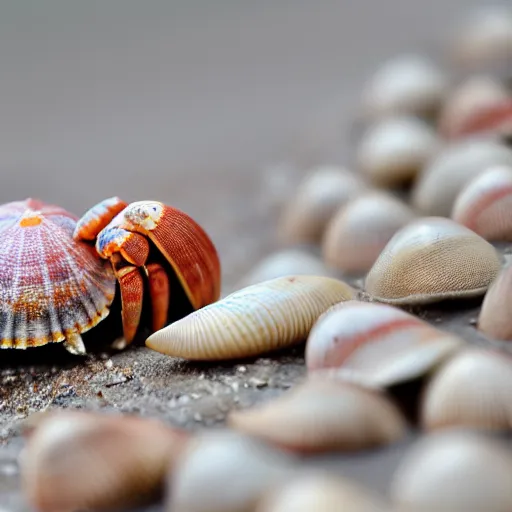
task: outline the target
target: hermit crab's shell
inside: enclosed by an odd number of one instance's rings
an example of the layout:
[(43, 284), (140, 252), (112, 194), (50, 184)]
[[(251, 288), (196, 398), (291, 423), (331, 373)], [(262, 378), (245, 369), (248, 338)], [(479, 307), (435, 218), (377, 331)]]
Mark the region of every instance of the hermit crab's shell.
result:
[(37, 200), (29, 199), (0, 205), (0, 315), (0, 348), (24, 348), (44, 345), (48, 343), (66, 341), (66, 345), (71, 348), (81, 333), (91, 328), (107, 316), (115, 293), (115, 278), (111, 269), (98, 256), (92, 246), (74, 241), (72, 237), (76, 222), (76, 217), (58, 206), (49, 205)]

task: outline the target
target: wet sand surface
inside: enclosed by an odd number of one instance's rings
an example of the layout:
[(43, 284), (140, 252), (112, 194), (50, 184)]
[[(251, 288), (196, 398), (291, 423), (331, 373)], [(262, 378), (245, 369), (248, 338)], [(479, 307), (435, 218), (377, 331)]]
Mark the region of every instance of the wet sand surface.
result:
[[(300, 178), (303, 170), (287, 173), (266, 168), (297, 149), (297, 135), (305, 131), (311, 119), (332, 119), (333, 113), (339, 126), (335, 143), (319, 153), (322, 160), (351, 165), (350, 125), (355, 115), (360, 86), (379, 62), (400, 52), (438, 51), (456, 18), (478, 3), (461, 0), (414, 2), (404, 0), (345, 2), (316, 1), (210, 2), (118, 1), (75, 4), (50, 0), (44, 3), (29, 1), (3, 8), (0, 35), (0, 120), (0, 201), (5, 202), (32, 196), (61, 205), (78, 214), (105, 197), (119, 195), (129, 201), (154, 198), (184, 209), (206, 228), (220, 251), (223, 270), (223, 290), (226, 294), (259, 259), (276, 247), (273, 231), (281, 200)], [(20, 422), (30, 413), (49, 407), (75, 407), (137, 413), (195, 430), (223, 424), (227, 411), (272, 398), (295, 384), (305, 373), (302, 347), (274, 356), (219, 365), (198, 365), (172, 359), (136, 345), (121, 353), (107, 352), (107, 336), (100, 329), (87, 337), (91, 354), (85, 360), (68, 356), (60, 346), (21, 352), (4, 351), (0, 364), (0, 511), (29, 511), (18, 491), (17, 455), (23, 443), (19, 435)], [(399, 445), (353, 456), (325, 456), (304, 463), (332, 467), (385, 493), (391, 474), (411, 439)], [(472, 324), (480, 306), (477, 302), (436, 307), (420, 312), (426, 319), (477, 343), (484, 342)], [(394, 390), (404, 403), (414, 402), (418, 387)], [(330, 114), (325, 118), (315, 117), (318, 112)]]

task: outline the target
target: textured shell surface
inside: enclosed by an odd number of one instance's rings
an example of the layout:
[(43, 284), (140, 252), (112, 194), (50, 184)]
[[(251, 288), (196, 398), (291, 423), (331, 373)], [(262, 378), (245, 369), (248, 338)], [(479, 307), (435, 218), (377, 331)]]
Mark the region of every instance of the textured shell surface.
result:
[(218, 360), (254, 356), (287, 346), (305, 340), (315, 320), (329, 307), (344, 300), (355, 298), (356, 294), (355, 290), (342, 281), (327, 277), (302, 275), (278, 278), (250, 286), (233, 293), (221, 300), (203, 308), (151, 335), (146, 341), (146, 345), (155, 350), (172, 356), (195, 360)]
[(413, 190), (412, 199), (413, 206), (425, 215), (436, 215), (449, 217), (457, 196), (468, 181), (489, 168), (498, 165), (512, 165), (512, 149), (494, 140), (485, 137), (471, 137), (449, 145), (435, 157), (431, 161), (423, 170), (418, 179)]
[(353, 200), (339, 210), (328, 224), (323, 239), (322, 247), (325, 261), (334, 267), (349, 273), (354, 273), (368, 271), (392, 236), (400, 229), (416, 217), (415, 213), (403, 202), (391, 195), (383, 192), (373, 191), (364, 194)]
[(398, 304), (424, 304), (453, 298), (476, 297), (484, 294), (501, 269), (501, 259), (497, 251), (491, 244), (469, 229), (449, 219), (438, 217), (427, 217), (415, 220), (397, 232), (386, 246), (366, 277), (365, 289), (374, 299), (383, 302)]
[(457, 197), (452, 213), (452, 219), (474, 231), (488, 241), (512, 241), (512, 165), (510, 166), (499, 166), (488, 169), (470, 181)]
[(38, 200), (29, 199), (0, 205), (0, 235), (3, 241), (0, 252), (0, 348), (23, 348), (39, 346), (52, 342), (64, 341), (90, 329), (107, 316), (114, 297), (116, 281), (111, 268), (100, 259), (93, 248), (84, 243), (73, 241), (73, 234), (76, 224), (76, 217), (58, 206), (48, 205)]

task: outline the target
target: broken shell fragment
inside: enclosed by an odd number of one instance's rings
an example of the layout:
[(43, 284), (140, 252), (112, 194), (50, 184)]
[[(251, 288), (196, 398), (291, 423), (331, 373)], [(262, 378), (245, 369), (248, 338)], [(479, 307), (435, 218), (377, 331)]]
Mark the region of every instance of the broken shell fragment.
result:
[(332, 308), (321, 316), (312, 329), (308, 338), (306, 348), (306, 362), (309, 373), (325, 369), (332, 370), (318, 372), (329, 377), (347, 379), (373, 386), (385, 387), (417, 378), (432, 370), (462, 347), (465, 343), (456, 336), (440, 331), (416, 317), (398, 308), (383, 304), (348, 301)]
[(512, 389), (512, 360), (509, 356), (488, 350), (468, 349), (457, 354), (440, 368), (427, 387), (422, 406), (422, 421), (423, 427), (430, 430), (454, 426), (498, 430), (510, 430), (512, 426), (512, 406), (510, 402), (510, 393)]
[(384, 119), (369, 128), (363, 137), (358, 149), (357, 157), (358, 169), (375, 185), (381, 187), (395, 187), (410, 183), (427, 162), (440, 148), (440, 142), (434, 130), (423, 120), (413, 117), (401, 116)]
[(166, 504), (168, 512), (251, 512), (266, 492), (274, 486), (278, 486), (288, 480), (295, 471), (297, 460), (293, 456), (274, 449), (257, 440), (229, 430), (219, 430), (201, 434), (192, 440), (189, 446), (177, 463), (169, 478)]
[(496, 141), (485, 138), (472, 138), (455, 142), (448, 146), (442, 151), (424, 168), (415, 185), (412, 195), (412, 202), (414, 207), (426, 215), (450, 216), (456, 198), (467, 182), (488, 168), (501, 165), (512, 166), (512, 149)]
[(394, 475), (390, 491), (392, 504), (399, 510), (425, 512), (466, 512), (471, 511), (504, 512), (512, 509), (512, 455), (505, 444), (470, 431), (451, 430), (430, 435), (417, 443), (404, 458)]
[(278, 229), (278, 236), (282, 243), (288, 244), (311, 243), (319, 242), (327, 223), (338, 208), (367, 188), (367, 186), (361, 178), (354, 173), (342, 168), (333, 166), (325, 166), (316, 168), (305, 177), (299, 186), (295, 195), (285, 208), (280, 219)]
[(358, 273), (368, 271), (388, 242), (396, 232), (415, 218), (414, 212), (404, 203), (390, 194), (376, 191), (366, 193), (351, 201), (339, 210), (331, 220), (326, 229), (323, 240), (322, 247), (324, 258), (327, 264), (346, 273)]
[(452, 220), (439, 217), (427, 217), (413, 221), (396, 233), (386, 246), (368, 274), (365, 283), (366, 290), (376, 301), (400, 305), (426, 304), (448, 299), (460, 299), (484, 295), (501, 268), (501, 259), (497, 251), (491, 244), (469, 229), (456, 223)]
[(95, 413), (69, 412), (59, 412), (43, 418), (31, 433), (20, 459), (22, 485), (29, 502), (41, 512), (74, 512), (78, 510), (115, 510), (149, 501), (163, 488), (165, 477), (174, 459), (186, 444), (188, 434), (173, 430), (158, 422), (134, 417), (104, 415)]
[(302, 453), (317, 453), (335, 450), (344, 451), (354, 451), (395, 442), (403, 437), (407, 430), (405, 421), (396, 407), (386, 396), (378, 391), (333, 379), (314, 378), (308, 380), (274, 400), (248, 410), (234, 411), (228, 417), (228, 425), (246, 434), (257, 437), (283, 448)]
[(221, 360), (255, 356), (274, 350), (286, 347), (305, 340), (314, 322), (324, 311), (337, 302), (355, 298), (357, 292), (344, 282), (333, 278), (317, 276), (288, 276), (267, 281), (250, 286), (233, 293), (221, 300), (203, 308), (151, 335), (146, 341), (146, 345), (154, 350), (171, 356), (194, 360)]
[(452, 220), (467, 227), (489, 241), (512, 241), (512, 166), (498, 166), (490, 168), (477, 176), (466, 185), (457, 198), (452, 213)]

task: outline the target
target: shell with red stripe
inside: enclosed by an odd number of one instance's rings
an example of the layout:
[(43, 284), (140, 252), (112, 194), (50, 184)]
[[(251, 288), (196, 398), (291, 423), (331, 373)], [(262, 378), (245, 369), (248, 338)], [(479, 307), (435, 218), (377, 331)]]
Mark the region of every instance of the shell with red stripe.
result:
[(40, 346), (54, 342), (64, 342), (65, 347), (72, 353), (85, 353), (80, 334), (92, 328), (108, 315), (115, 292), (115, 277), (110, 267), (104, 264), (91, 247), (73, 239), (77, 218), (62, 208), (33, 199), (8, 203), (0, 206), (0, 235), (2, 242), (0, 246), (0, 348), (23, 348)]

